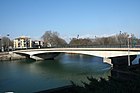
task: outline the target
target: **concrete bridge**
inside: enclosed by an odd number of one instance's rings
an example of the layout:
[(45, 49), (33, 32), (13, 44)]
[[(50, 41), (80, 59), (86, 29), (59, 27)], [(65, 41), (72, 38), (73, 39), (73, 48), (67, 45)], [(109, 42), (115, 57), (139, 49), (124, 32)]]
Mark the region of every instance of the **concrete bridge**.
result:
[[(122, 57), (124, 58), (125, 56), (125, 59), (128, 59), (127, 56), (130, 55), (130, 59), (132, 61), (131, 59), (135, 59), (133, 58), (135, 57), (131, 58), (133, 54), (134, 55), (136, 56), (140, 54), (140, 48), (44, 48), (42, 49), (34, 49), (22, 50), (14, 51), (14, 53), (16, 53), (28, 56), (30, 58), (37, 60), (42, 60), (55, 58), (57, 56), (61, 53), (72, 53), (81, 54), (90, 55), (94, 56), (103, 57), (105, 63), (106, 62), (110, 64), (112, 64), (111, 60), (110, 59), (114, 60), (113, 59), (118, 57)], [(118, 60), (117, 58), (116, 60)]]

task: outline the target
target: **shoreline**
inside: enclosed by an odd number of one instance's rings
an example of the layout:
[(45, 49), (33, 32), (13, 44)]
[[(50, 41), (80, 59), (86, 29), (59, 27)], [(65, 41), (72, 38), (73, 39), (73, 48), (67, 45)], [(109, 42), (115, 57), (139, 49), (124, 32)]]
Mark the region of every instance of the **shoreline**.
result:
[(59, 87), (46, 90), (39, 91), (37, 92), (33, 92), (36, 93), (75, 93), (75, 86), (71, 85), (67, 85), (65, 86)]
[(27, 57), (22, 55), (17, 54), (12, 52), (1, 52), (0, 55), (0, 61), (9, 61), (16, 60), (27, 59)]

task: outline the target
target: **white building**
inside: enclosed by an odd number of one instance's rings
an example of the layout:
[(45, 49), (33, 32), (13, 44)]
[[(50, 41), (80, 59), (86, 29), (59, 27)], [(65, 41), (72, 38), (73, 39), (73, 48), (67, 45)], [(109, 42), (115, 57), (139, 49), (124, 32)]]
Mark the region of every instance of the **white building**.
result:
[(20, 36), (22, 37), (15, 38), (14, 41), (14, 49), (21, 49), (28, 48), (32, 48), (32, 43), (31, 38), (24, 36)]

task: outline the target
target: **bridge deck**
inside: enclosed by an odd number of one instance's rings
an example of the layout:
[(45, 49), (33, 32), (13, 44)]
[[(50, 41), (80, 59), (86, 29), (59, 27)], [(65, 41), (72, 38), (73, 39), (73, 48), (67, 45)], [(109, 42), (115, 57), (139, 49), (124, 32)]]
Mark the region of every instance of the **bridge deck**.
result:
[(33, 49), (21, 50), (17, 50), (17, 52), (20, 52), (25, 51), (23, 52), (29, 51), (27, 52), (32, 51), (129, 51), (127, 50), (132, 51), (138, 51), (136, 52), (140, 51), (140, 48), (44, 48), (40, 49)]

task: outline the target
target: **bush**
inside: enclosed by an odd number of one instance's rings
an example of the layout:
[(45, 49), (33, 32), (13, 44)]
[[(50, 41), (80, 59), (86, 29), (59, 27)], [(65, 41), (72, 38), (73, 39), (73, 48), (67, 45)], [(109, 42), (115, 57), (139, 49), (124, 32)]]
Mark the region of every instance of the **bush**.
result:
[(89, 83), (81, 82), (85, 85), (82, 87), (83, 86), (79, 86), (75, 85), (72, 81), (72, 85), (75, 86), (75, 93), (140, 93), (140, 80), (128, 80), (130, 81), (126, 80), (123, 80), (119, 78), (117, 78), (109, 77), (108, 80), (104, 79), (105, 78), (100, 78), (99, 80), (92, 77), (87, 77), (87, 79), (91, 82)]

